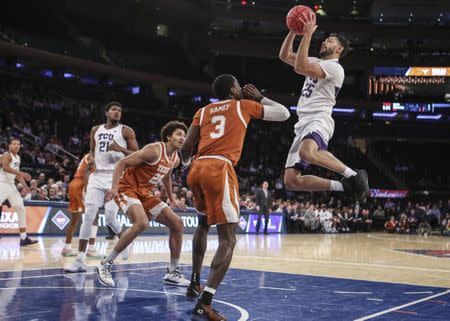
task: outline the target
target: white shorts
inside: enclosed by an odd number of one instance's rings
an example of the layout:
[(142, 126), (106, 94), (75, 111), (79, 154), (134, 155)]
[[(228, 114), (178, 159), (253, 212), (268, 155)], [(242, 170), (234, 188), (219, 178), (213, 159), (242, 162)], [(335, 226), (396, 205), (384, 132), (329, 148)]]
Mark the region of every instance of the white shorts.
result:
[(133, 205), (137, 204), (142, 206), (146, 212), (148, 212), (151, 216), (151, 220), (155, 221), (157, 217), (164, 209), (169, 207), (168, 204), (162, 201), (155, 197), (149, 198), (143, 204), (140, 200), (136, 198), (130, 197), (122, 193), (119, 198), (120, 206), (121, 210), (125, 213), (127, 213), (128, 209)]
[(328, 113), (317, 113), (315, 114), (299, 116), (299, 121), (295, 124), (294, 129), (295, 135), (296, 135), (289, 151), (286, 163), (285, 168), (291, 168), (293, 167), (299, 170), (305, 169), (310, 164), (300, 158), (299, 149), (301, 141), (306, 138), (310, 138), (315, 140), (319, 147), (319, 150), (323, 150), (327, 149), (327, 145), (333, 134), (334, 130), (334, 121)]
[(0, 182), (0, 206), (7, 199), (12, 207), (17, 207), (24, 206), (24, 203), (22, 198), (15, 185), (6, 183), (7, 182)]
[[(108, 171), (102, 171), (98, 172), (95, 172), (90, 175), (89, 178), (85, 196), (84, 201), (85, 205), (95, 205), (100, 207), (104, 202), (104, 198), (106, 194), (110, 189), (112, 185), (112, 172)], [(116, 203), (112, 200), (104, 205), (106, 206), (117, 207), (118, 212), (118, 207)]]

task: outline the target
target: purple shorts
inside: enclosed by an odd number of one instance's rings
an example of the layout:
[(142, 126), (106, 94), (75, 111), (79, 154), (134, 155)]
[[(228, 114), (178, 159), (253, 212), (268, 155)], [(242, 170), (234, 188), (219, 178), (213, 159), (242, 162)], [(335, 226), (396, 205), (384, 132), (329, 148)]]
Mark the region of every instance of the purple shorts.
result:
[[(303, 137), (301, 141), (305, 140), (306, 139), (310, 139), (314, 140), (317, 144), (318, 146), (318, 150), (327, 150), (327, 145), (320, 134), (316, 132), (312, 132)], [(310, 163), (306, 161), (302, 160), (300, 160), (300, 162), (295, 164), (294, 168), (295, 168), (300, 171), (305, 170), (306, 170)]]

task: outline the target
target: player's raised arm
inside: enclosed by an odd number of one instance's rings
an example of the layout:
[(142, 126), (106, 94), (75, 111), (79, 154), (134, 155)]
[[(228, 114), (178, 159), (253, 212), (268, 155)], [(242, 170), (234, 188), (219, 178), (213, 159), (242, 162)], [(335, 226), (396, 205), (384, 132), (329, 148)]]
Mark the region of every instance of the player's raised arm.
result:
[(296, 34), (292, 31), (290, 31), (287, 35), (281, 46), (280, 50), (279, 55), (280, 60), (294, 67), (296, 54), (293, 51), (293, 42), (295, 38)]
[(160, 147), (155, 144), (151, 144), (146, 146), (142, 149), (138, 151), (134, 152), (126, 157), (119, 160), (115, 165), (114, 170), (111, 189), (108, 192), (105, 197), (105, 202), (109, 201), (118, 196), (118, 188), (120, 179), (124, 171), (127, 167), (140, 165), (145, 162), (153, 163), (158, 159), (160, 151)]
[(297, 52), (295, 60), (294, 68), (295, 72), (316, 79), (324, 79), (326, 75), (320, 65), (315, 63), (311, 63), (308, 58), (308, 54), (311, 40), (313, 34), (317, 28), (315, 16), (316, 15), (310, 14), (303, 18), (297, 18), (300, 19), (304, 25), (304, 34)]
[(288, 109), (283, 105), (268, 98), (263, 96), (260, 92), (255, 86), (251, 84), (246, 84), (243, 89), (244, 97), (251, 100), (258, 102), (263, 106), (263, 110), (261, 119), (268, 121), (285, 121), (290, 117), (290, 113)]

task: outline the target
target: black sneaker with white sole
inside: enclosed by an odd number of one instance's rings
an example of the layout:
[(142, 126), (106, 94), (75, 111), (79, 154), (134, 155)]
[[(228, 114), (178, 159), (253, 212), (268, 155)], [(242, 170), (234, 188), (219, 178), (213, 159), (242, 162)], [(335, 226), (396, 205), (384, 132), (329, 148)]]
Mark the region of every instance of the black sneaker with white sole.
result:
[(20, 242), (20, 246), (25, 246), (32, 245), (38, 243), (38, 241), (37, 240), (33, 240), (27, 237), (25, 239), (21, 239)]
[(341, 181), (344, 189), (344, 193), (348, 195), (353, 196), (355, 200), (362, 204), (366, 202), (367, 197), (369, 193), (368, 176), (366, 170), (355, 170), (357, 174), (348, 178), (343, 178)]

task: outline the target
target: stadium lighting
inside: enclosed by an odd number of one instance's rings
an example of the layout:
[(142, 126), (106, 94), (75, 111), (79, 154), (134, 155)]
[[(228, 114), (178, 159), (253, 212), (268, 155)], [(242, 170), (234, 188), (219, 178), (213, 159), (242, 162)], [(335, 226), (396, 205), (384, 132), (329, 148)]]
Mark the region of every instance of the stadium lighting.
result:
[(169, 98), (170, 97), (176, 96), (176, 92), (174, 91), (169, 91), (168, 94)]
[(214, 103), (219, 101), (219, 99), (217, 98), (210, 98), (209, 101), (210, 103)]
[(332, 112), (335, 113), (353, 113), (357, 110), (354, 108), (333, 108)]
[(371, 115), (375, 118), (392, 118), (396, 117), (398, 113), (396, 112), (387, 113), (383, 112), (375, 112)]
[(418, 120), (438, 120), (442, 118), (442, 114), (438, 114), (436, 115), (419, 115), (415, 118)]
[(64, 73), (63, 76), (65, 79), (70, 79), (74, 78), (74, 74), (68, 73)]
[(47, 77), (49, 78), (53, 77), (53, 71), (48, 69), (44, 70), (43, 71), (42, 69), (41, 74), (43, 77)]
[(21, 69), (25, 67), (24, 64), (20, 63), (16, 63), (16, 67), (17, 69)]

